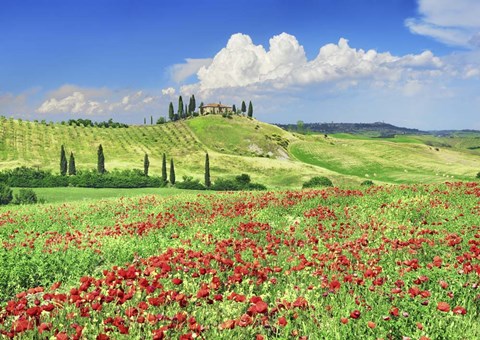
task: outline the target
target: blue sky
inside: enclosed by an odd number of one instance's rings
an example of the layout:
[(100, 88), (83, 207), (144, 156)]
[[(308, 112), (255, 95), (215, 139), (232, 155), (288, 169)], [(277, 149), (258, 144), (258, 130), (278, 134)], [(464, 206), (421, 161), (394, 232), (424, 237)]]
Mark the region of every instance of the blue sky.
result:
[(475, 0), (314, 0), (219, 1), (35, 0), (1, 0), (0, 8), (0, 114), (17, 118), (59, 120), (80, 117), (102, 120), (108, 118), (131, 123), (142, 123), (145, 116), (165, 116), (170, 101), (177, 102), (178, 95), (195, 94), (198, 101), (240, 104), (242, 100), (253, 100), (256, 118), (270, 122), (295, 122), (300, 119), (306, 122), (367, 122), (382, 121), (421, 129), (480, 128), (480, 3)]

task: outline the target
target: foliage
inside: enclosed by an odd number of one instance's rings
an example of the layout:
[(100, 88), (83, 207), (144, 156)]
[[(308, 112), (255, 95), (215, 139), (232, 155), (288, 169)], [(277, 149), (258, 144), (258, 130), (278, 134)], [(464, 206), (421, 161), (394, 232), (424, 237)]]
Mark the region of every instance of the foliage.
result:
[(373, 186), (374, 184), (375, 183), (371, 180), (366, 180), (362, 182), (361, 185), (364, 186)]
[(0, 205), (4, 205), (8, 204), (12, 201), (13, 197), (12, 190), (10, 187), (5, 184), (0, 182)]
[(250, 176), (247, 174), (242, 174), (237, 176), (233, 179), (223, 179), (221, 178), (217, 179), (213, 185), (211, 185), (211, 189), (217, 191), (257, 191), (266, 190), (266, 188), (263, 184), (255, 183), (251, 183)]
[(98, 148), (97, 155), (97, 170), (99, 174), (103, 174), (106, 172), (105, 165), (105, 159), (102, 145), (100, 144)]
[(182, 96), (179, 96), (178, 105), (178, 109), (177, 113), (178, 115), (178, 119), (182, 119), (184, 114), (184, 108)]
[(173, 158), (172, 157), (170, 164), (170, 183), (173, 185), (175, 185), (175, 179), (176, 181), (175, 175), (175, 171)]
[(12, 187), (62, 187), (68, 185), (68, 177), (64, 176), (60, 176), (54, 175), (49, 171), (41, 170), (32, 168), (24, 167), (17, 167), (17, 168), (6, 170), (0, 172), (0, 181)]
[(329, 178), (325, 177), (313, 177), (308, 181), (303, 183), (303, 184), (302, 188), (306, 188), (325, 187), (329, 187), (333, 186), (333, 184), (331, 180)]
[(149, 168), (150, 164), (148, 156), (148, 154), (145, 154), (144, 159), (144, 175), (147, 176), (148, 176)]
[(162, 159), (162, 181), (165, 183), (167, 183), (168, 179), (167, 178), (167, 170), (166, 159), (166, 155), (164, 152)]
[(68, 165), (68, 174), (72, 176), (72, 175), (76, 175), (76, 168), (75, 159), (73, 153), (74, 152), (71, 152)]
[(156, 122), (156, 124), (160, 124), (159, 125), (167, 123), (166, 122), (166, 121), (165, 117), (162, 116), (161, 118), (160, 116)]
[(241, 107), (241, 111), (242, 113), (246, 113), (247, 109), (246, 106), (245, 101), (242, 101)]
[(76, 187), (101, 188), (131, 188), (154, 187), (160, 187), (164, 186), (164, 182), (159, 177), (151, 176), (146, 177), (141, 170), (135, 169), (133, 170), (117, 170), (102, 174), (94, 171), (83, 171), (78, 173), (77, 176), (73, 176), (69, 177), (69, 185)]
[(174, 121), (175, 120), (175, 116), (173, 104), (171, 101), (169, 104), (169, 109), (168, 113), (169, 119), (170, 121)]
[(37, 196), (34, 190), (30, 189), (26, 188), (28, 189), (20, 189), (18, 193), (15, 196), (13, 203), (16, 204), (35, 204), (39, 201), (38, 200)]
[(188, 176), (183, 176), (183, 181), (181, 182), (176, 182), (175, 187), (179, 189), (198, 190), (205, 190), (205, 186), (197, 179), (194, 180), (192, 177)]
[(476, 176), (476, 178), (480, 178), (480, 172), (478, 172)]
[(204, 175), (205, 181), (205, 187), (209, 188), (211, 185), (210, 170), (209, 157), (208, 153), (206, 153), (205, 160), (205, 171)]
[(60, 162), (60, 173), (63, 177), (64, 176), (67, 174), (67, 165), (68, 167), (67, 161), (64, 145), (61, 145)]
[(249, 103), (247, 116), (251, 118), (253, 117), (253, 106), (251, 100)]
[(66, 123), (71, 126), (79, 126), (90, 127), (111, 128), (129, 128), (128, 124), (120, 123), (118, 122), (114, 122), (112, 118), (107, 121), (97, 122), (95, 122), (89, 119), (71, 119)]

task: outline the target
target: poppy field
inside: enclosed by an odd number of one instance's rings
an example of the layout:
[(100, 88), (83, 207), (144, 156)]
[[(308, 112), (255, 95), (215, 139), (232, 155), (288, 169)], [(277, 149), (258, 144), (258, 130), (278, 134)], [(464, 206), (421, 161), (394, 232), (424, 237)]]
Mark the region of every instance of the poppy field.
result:
[(359, 189), (330, 188), (322, 190), (181, 195), (169, 198), (152, 196), (26, 207), (2, 208), (0, 214), (0, 338), (36, 339), (323, 339), (369, 338), (398, 339), (480, 339), (480, 184), (459, 182), (430, 185), (375, 186)]

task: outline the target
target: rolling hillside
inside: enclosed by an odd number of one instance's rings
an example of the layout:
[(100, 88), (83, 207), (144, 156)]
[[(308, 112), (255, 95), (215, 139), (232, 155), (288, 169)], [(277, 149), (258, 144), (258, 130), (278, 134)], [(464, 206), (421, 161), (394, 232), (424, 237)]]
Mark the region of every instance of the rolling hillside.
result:
[(142, 169), (144, 153), (148, 153), (151, 165), (149, 173), (159, 175), (161, 171), (161, 159), (164, 152), (175, 160), (177, 178), (181, 179), (183, 175), (203, 178), (204, 156), (207, 151), (210, 156), (212, 179), (244, 173), (249, 173), (254, 181), (263, 183), (271, 188), (299, 187), (304, 180), (316, 175), (325, 175), (332, 179), (336, 185), (358, 184), (366, 178), (379, 182), (396, 183), (425, 182), (438, 182), (455, 179), (471, 180), (480, 169), (480, 150), (476, 149), (479, 140), (474, 138), (466, 139), (461, 137), (449, 138), (426, 136), (405, 136), (383, 139), (342, 134), (325, 137), (321, 135), (306, 136), (288, 132), (276, 126), (241, 117), (226, 118), (210, 115), (179, 122), (150, 126), (134, 126), (119, 129), (75, 126), (56, 124), (50, 125), (4, 118), (0, 122), (0, 170), (25, 165), (58, 171), (60, 147), (64, 143), (67, 153), (74, 152), (78, 169), (96, 169), (97, 146), (102, 143), (105, 153), (107, 170), (131, 168)]

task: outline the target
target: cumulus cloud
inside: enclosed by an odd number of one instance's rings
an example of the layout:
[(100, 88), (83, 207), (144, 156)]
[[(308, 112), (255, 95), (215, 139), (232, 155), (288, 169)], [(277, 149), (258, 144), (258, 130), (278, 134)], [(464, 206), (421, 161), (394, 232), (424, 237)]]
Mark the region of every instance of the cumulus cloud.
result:
[(341, 38), (337, 44), (331, 43), (321, 47), (316, 58), (308, 61), (303, 47), (294, 36), (284, 33), (270, 38), (268, 51), (261, 45), (255, 45), (249, 36), (239, 33), (231, 36), (225, 48), (218, 52), (209, 66), (204, 66), (197, 72), (199, 82), (181, 87), (181, 93), (200, 93), (204, 95), (210, 95), (220, 89), (248, 87), (257, 91), (268, 89), (276, 90), (285, 88), (315, 84), (333, 83), (342, 88), (353, 86), (364, 80), (380, 83), (392, 84), (400, 82), (404, 83), (416, 79), (428, 79), (444, 72), (446, 68), (442, 60), (429, 51), (401, 56), (394, 56), (387, 52), (381, 53), (374, 50), (366, 51), (350, 47), (347, 39)]
[(211, 64), (212, 58), (200, 59), (186, 58), (184, 63), (180, 64), (176, 64), (171, 67), (171, 75), (173, 80), (178, 83), (183, 81), (189, 77), (196, 74), (200, 68), (205, 67)]
[(176, 91), (173, 87), (168, 87), (170, 88), (166, 88), (161, 90), (162, 94), (163, 95), (168, 96), (172, 96), (174, 95)]
[(161, 107), (166, 105), (166, 101), (175, 90), (172, 88), (157, 94), (153, 93), (147, 93), (143, 90), (136, 91), (120, 90), (115, 91), (104, 88), (97, 89), (93, 88), (83, 88), (73, 85), (65, 85), (47, 94), (47, 98), (43, 102), (35, 111), (43, 114), (58, 114), (62, 113), (73, 114), (96, 115), (105, 115), (115, 113), (139, 113), (151, 110), (158, 111)]
[(418, 5), (419, 17), (406, 19), (405, 23), (412, 33), (428, 36), (448, 45), (465, 47), (470, 48), (476, 48), (480, 47), (480, 3), (478, 0), (418, 0)]

